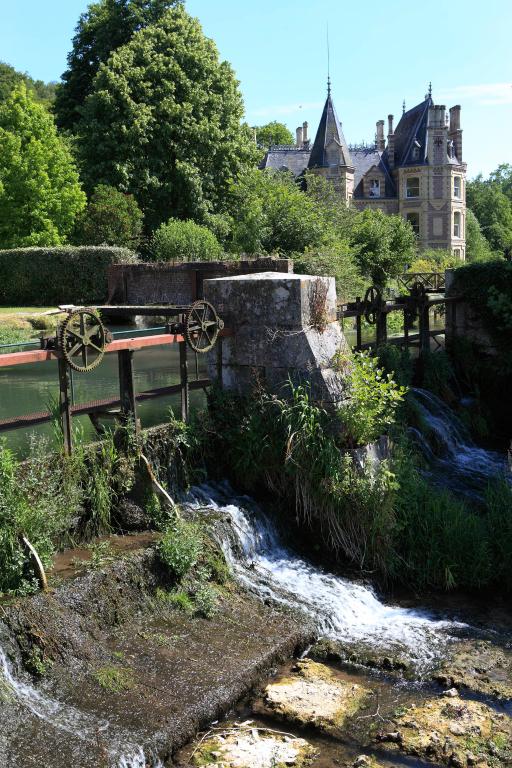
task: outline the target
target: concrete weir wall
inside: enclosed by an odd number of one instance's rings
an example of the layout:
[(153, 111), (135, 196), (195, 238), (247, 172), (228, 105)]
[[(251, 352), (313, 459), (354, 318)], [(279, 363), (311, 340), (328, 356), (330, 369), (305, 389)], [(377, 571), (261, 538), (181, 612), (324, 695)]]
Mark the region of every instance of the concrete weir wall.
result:
[[(258, 378), (273, 392), (281, 392), (289, 377), (296, 383), (309, 382), (314, 399), (326, 405), (334, 404), (343, 398), (345, 390), (343, 378), (333, 367), (333, 358), (338, 351), (349, 355), (349, 348), (336, 317), (336, 295), (334, 278), (264, 272), (255, 274), (206, 280), (204, 284), (204, 297), (213, 304), (233, 335), (222, 341), (221, 359), (222, 384), (224, 388), (244, 393), (250, 392)], [(219, 373), (218, 353), (214, 350), (209, 355), (210, 374), (213, 380)]]

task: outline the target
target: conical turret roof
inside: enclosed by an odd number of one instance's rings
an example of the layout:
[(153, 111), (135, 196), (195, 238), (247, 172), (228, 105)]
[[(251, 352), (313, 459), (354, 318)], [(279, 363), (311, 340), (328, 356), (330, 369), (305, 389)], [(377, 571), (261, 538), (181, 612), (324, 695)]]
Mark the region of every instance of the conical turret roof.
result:
[(349, 150), (342, 131), (341, 124), (338, 119), (334, 106), (329, 87), (327, 97), (318, 129), (311, 153), (308, 168), (318, 167), (341, 166), (352, 166), (352, 163)]

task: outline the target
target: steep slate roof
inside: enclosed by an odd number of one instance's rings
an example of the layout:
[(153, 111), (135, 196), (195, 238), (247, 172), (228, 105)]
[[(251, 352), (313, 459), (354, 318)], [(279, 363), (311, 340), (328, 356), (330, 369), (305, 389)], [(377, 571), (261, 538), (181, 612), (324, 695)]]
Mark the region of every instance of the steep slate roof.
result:
[(327, 153), (326, 149), (333, 141), (340, 147), (340, 164), (350, 166), (352, 165), (350, 153), (343, 134), (342, 129), (335, 110), (331, 96), (329, 91), (324, 107), (322, 115), (309, 160), (308, 168), (319, 167), (328, 167)]
[(296, 147), (292, 147), (275, 145), (270, 147), (259, 166), (260, 169), (272, 168), (278, 170), (286, 169), (290, 171), (297, 177), (308, 167), (311, 151), (309, 147), (304, 149)]
[[(426, 163), (428, 114), (429, 108), (434, 104), (432, 99), (429, 95), (424, 101), (403, 114), (396, 128), (394, 137), (395, 157), (395, 166), (397, 167), (409, 164), (417, 165)], [(420, 151), (419, 158), (414, 160), (412, 154), (413, 145), (416, 139), (420, 145)], [(383, 158), (387, 165), (387, 148)]]
[(352, 161), (354, 168), (354, 198), (363, 198), (363, 178), (370, 169), (375, 165), (385, 175), (385, 184), (384, 197), (392, 197), (396, 196), (396, 188), (388, 169), (382, 159), (382, 152), (374, 148), (368, 147), (363, 147), (359, 148), (353, 148), (350, 150)]

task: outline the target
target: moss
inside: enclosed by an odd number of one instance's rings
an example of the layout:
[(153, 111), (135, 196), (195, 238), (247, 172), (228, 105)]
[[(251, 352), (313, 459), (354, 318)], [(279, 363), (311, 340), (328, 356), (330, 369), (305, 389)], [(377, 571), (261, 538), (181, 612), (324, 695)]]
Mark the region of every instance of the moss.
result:
[(110, 666), (106, 666), (97, 670), (94, 674), (95, 679), (104, 690), (110, 693), (120, 693), (124, 691), (132, 689), (134, 685), (133, 674), (131, 670), (125, 668)]

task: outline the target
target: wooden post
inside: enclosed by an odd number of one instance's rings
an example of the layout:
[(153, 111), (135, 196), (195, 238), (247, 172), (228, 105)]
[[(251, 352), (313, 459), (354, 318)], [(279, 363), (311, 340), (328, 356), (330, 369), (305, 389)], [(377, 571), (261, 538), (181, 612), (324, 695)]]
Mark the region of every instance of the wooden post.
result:
[(376, 321), (376, 342), (377, 346), (387, 343), (387, 313), (385, 309), (385, 302), (383, 302), (379, 308), (377, 312)]
[(140, 424), (137, 415), (137, 405), (134, 379), (133, 358), (133, 350), (122, 350), (118, 352), (119, 384), (121, 407), (121, 415), (125, 424), (130, 418), (133, 419), (136, 434), (140, 433)]
[[(361, 350), (362, 339), (361, 318), (361, 314), (358, 313), (356, 317), (356, 350)], [(360, 297), (356, 297), (357, 309), (359, 313), (360, 308), (361, 298)]]
[(185, 341), (179, 343), (180, 357), (180, 373), (181, 395), (181, 417), (183, 422), (188, 422), (189, 414), (189, 397), (188, 374), (187, 351), (187, 343)]
[(409, 346), (409, 323), (408, 319), (407, 304), (403, 311), (403, 323), (404, 339), (404, 343), (407, 350)]
[(58, 362), (59, 384), (60, 395), (59, 398), (59, 409), (62, 432), (63, 432), (63, 447), (65, 455), (71, 455), (72, 451), (72, 417), (70, 397), (69, 374), (67, 360), (63, 357), (59, 357)]
[(419, 311), (419, 344), (420, 356), (430, 351), (430, 338), (429, 315), (430, 308), (427, 300), (420, 304)]
[(222, 350), (223, 341), (221, 336), (218, 336), (216, 344), (217, 344), (217, 358), (216, 362), (217, 372), (217, 383), (221, 390), (223, 387), (223, 348)]

